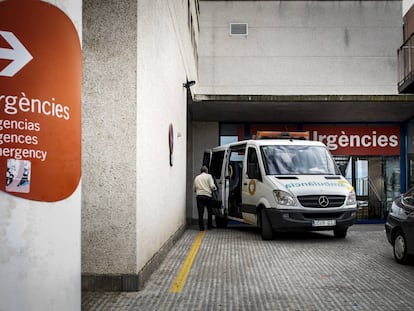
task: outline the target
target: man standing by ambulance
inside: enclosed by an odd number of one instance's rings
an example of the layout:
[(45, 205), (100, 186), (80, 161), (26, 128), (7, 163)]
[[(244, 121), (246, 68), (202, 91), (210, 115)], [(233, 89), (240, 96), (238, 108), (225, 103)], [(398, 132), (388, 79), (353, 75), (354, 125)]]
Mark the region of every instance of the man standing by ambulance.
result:
[(216, 190), (216, 187), (213, 180), (212, 176), (208, 172), (208, 168), (205, 166), (201, 166), (201, 173), (195, 177), (193, 185), (194, 192), (196, 193), (197, 209), (198, 209), (199, 227), (200, 231), (204, 231), (204, 209), (206, 206), (208, 214), (207, 227), (209, 229), (213, 228), (212, 227), (212, 192)]

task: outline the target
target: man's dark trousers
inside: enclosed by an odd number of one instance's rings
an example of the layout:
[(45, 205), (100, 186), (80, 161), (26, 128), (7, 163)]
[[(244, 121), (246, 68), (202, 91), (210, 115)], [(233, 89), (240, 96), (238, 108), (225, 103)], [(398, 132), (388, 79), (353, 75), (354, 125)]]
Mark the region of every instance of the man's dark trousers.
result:
[(200, 230), (204, 230), (204, 207), (208, 208), (207, 209), (208, 215), (207, 226), (209, 229), (212, 228), (212, 206), (211, 208), (212, 199), (211, 197), (202, 195), (198, 195), (196, 198), (197, 204), (199, 223), (199, 226)]

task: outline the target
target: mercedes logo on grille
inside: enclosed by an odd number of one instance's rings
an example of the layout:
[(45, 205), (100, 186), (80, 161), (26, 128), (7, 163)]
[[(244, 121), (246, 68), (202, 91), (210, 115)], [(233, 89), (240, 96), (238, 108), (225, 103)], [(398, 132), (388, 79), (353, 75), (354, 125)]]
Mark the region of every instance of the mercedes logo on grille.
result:
[(329, 199), (325, 196), (320, 196), (318, 200), (319, 205), (322, 207), (327, 207), (329, 204)]

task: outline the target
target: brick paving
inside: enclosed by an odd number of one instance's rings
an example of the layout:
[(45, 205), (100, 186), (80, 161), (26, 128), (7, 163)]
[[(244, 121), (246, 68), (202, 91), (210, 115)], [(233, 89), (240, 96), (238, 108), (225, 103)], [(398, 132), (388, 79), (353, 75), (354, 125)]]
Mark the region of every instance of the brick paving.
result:
[(262, 241), (260, 234), (254, 227), (235, 227), (228, 229), (215, 229), (206, 232), (184, 287), (180, 293), (171, 293), (170, 288), (199, 232), (193, 228), (188, 229), (169, 253), (167, 257), (140, 292), (107, 293), (87, 292), (82, 293), (82, 311), (129, 310), (285, 310), (299, 311), (316, 310), (344, 310), (401, 311), (414, 309), (414, 263), (405, 266), (397, 264), (394, 260), (391, 246), (387, 241), (383, 225), (354, 225), (350, 230), (346, 239), (334, 239), (332, 232), (289, 234), (282, 234), (272, 241)]

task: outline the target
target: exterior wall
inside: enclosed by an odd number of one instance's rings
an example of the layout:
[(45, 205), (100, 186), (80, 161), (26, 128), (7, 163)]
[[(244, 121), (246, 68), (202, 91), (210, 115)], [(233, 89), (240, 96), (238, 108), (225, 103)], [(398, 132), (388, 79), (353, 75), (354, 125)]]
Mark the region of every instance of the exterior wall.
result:
[(414, 82), (413, 73), (414, 69), (413, 60), (414, 55), (413, 50), (414, 41), (413, 37), (414, 31), (414, 6), (412, 6), (406, 13), (403, 17), (403, 40), (398, 50), (398, 56), (399, 70), (398, 83), (399, 81), (398, 89), (400, 93), (413, 93), (414, 87)]
[(82, 272), (92, 274), (111, 274), (132, 273), (136, 271), (136, 192), (136, 116), (137, 112), (136, 101), (137, 10), (136, 1), (108, 2), (89, 1), (83, 1), (84, 30), (83, 125), (83, 171), (84, 179), (82, 199)]
[[(136, 1), (84, 2), (84, 45), (85, 49), (83, 131), (84, 146), (83, 157), (84, 183), (82, 225), (82, 270), (84, 277), (82, 285), (86, 289), (122, 290), (125, 282), (133, 284), (125, 290), (136, 290), (142, 283), (141, 277), (148, 277), (149, 267), (185, 226), (186, 201), (187, 119), (187, 91), (182, 84), (188, 80), (196, 80), (197, 75), (187, 15), (188, 1), (142, 0)], [(173, 125), (173, 166), (169, 160), (169, 125)], [(196, 24), (194, 1), (191, 1), (192, 14)]]
[(403, 42), (405, 42), (414, 32), (414, 6), (412, 6), (406, 13), (403, 17), (403, 21), (404, 25), (403, 30), (404, 28), (403, 35)]
[(192, 182), (195, 176), (199, 174), (202, 163), (203, 155), (205, 150), (213, 148), (219, 145), (219, 126), (218, 122), (192, 122), (192, 138), (191, 142), (193, 147), (192, 170), (192, 178), (193, 179), (189, 180), (188, 191), (192, 194), (191, 198), (192, 198), (192, 207), (190, 214), (192, 219), (198, 219), (198, 216), (196, 202), (192, 187)]
[[(183, 83), (196, 78), (196, 70), (190, 40), (187, 22), (187, 1), (172, 1), (159, 0), (155, 1), (138, 1), (138, 78), (137, 101), (138, 105), (137, 118), (137, 168), (138, 172), (137, 181), (137, 221), (136, 225), (137, 241), (137, 269), (140, 270), (178, 229), (185, 224), (186, 203), (187, 119), (187, 90), (183, 87)], [(169, 156), (168, 131), (171, 123), (174, 131), (173, 166), (169, 165)]]
[[(397, 94), (397, 59), (396, 50), (401, 44), (402, 5), (400, 1), (221, 1), (200, 1), (200, 80), (198, 94), (248, 94), (285, 95), (366, 94)], [(249, 23), (248, 36), (229, 36), (229, 26), (230, 22), (245, 22)]]
[[(60, 201), (48, 203), (19, 198), (0, 191), (0, 309), (5, 311), (36, 310), (80, 310), (81, 306), (81, 247), (80, 243), (81, 229), (80, 225), (81, 213), (81, 182), (74, 193), (68, 198)], [(81, 40), (82, 26), (81, 1), (47, 1), (62, 10), (72, 21)], [(72, 141), (78, 141), (81, 137), (67, 137)], [(71, 163), (62, 163), (67, 166)]]
[(404, 16), (408, 11), (414, 3), (414, 1), (412, 0), (402, 0), (402, 15)]

